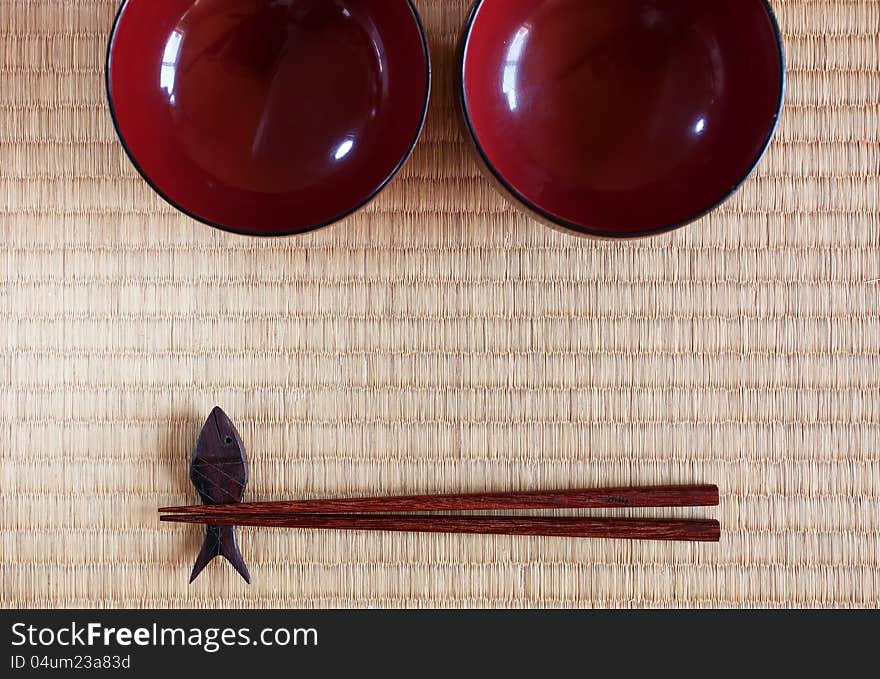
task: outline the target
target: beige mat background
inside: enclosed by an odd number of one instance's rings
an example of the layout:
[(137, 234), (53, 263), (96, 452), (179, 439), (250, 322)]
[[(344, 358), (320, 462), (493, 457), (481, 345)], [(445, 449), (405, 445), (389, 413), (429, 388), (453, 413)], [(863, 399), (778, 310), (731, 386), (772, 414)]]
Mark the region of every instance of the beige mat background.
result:
[[(365, 212), (320, 233), (299, 239), (258, 241), (222, 234), (183, 218), (150, 193), (116, 143), (102, 89), (103, 58), (117, 0), (0, 0), (0, 508), (0, 606), (876, 606), (880, 601), (880, 98), (880, 3), (875, 0), (775, 0), (790, 59), (788, 102), (777, 141), (755, 177), (720, 211), (685, 231), (650, 241), (612, 243), (578, 240), (548, 230), (511, 210), (478, 175), (457, 128), (449, 83), (454, 43), (467, 9), (465, 0), (419, 0), (431, 37), (437, 77), (432, 110), (422, 144), (401, 177)], [(718, 516), (727, 530), (720, 546), (449, 536), (242, 531), (242, 543), (256, 582), (249, 588), (218, 562), (192, 587), (186, 581), (201, 538), (198, 528), (158, 526), (155, 507), (195, 499), (187, 478), (188, 458), (202, 421), (214, 404), (222, 404), (238, 423), (252, 458), (251, 499), (666, 482), (718, 482), (724, 489)]]

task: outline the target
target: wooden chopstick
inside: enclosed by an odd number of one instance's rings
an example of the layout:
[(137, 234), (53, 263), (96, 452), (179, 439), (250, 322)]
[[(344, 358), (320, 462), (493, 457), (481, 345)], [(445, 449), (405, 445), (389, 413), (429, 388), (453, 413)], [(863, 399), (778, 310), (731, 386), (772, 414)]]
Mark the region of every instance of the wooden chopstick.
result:
[[(719, 505), (719, 488), (714, 485), (667, 486), (500, 493), (458, 494), (377, 498), (360, 498), (236, 504), (234, 512), (239, 516), (261, 516), (269, 514), (332, 514), (437, 511), (569, 509), (599, 509), (633, 507), (684, 507), (715, 506)], [(161, 513), (212, 515), (228, 513), (233, 505), (169, 507), (159, 509)]]
[(236, 512), (233, 505), (226, 505), (225, 513), (163, 515), (160, 520), (168, 522), (284, 528), (411, 532), (511, 535), (518, 536), (551, 536), (585, 538), (705, 542), (719, 542), (721, 533), (720, 524), (713, 520), (671, 520), (553, 517), (424, 516), (322, 514), (265, 514), (259, 515)]

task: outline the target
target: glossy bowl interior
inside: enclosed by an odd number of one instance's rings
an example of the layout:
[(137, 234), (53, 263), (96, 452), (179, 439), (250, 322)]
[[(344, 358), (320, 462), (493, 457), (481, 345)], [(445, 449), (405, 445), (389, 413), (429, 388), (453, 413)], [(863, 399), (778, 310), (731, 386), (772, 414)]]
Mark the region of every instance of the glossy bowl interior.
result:
[(424, 124), (430, 89), (429, 55), (422, 27), (410, 0), (161, 0), (127, 0), (120, 10), (108, 51), (107, 82), (111, 110), (120, 137), (135, 166), (160, 195), (191, 217), (224, 229), (252, 235), (283, 235), (303, 232), (334, 222), (366, 204), (387, 184), (410, 154)]
[(601, 236), (630, 237), (667, 231), (700, 217), (731, 195), (755, 168), (773, 136), (784, 93), (784, 57), (777, 23), (766, 0), (483, 0), (475, 5), (465, 34), (462, 57), (462, 101), (466, 123), (487, 168), (510, 196), (538, 217), (568, 230)]

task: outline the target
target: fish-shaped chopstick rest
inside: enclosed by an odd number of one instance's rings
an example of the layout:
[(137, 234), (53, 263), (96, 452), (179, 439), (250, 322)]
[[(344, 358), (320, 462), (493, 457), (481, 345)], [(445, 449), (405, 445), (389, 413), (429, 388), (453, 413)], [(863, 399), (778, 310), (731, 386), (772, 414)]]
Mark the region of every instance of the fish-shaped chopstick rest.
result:
[[(244, 446), (234, 425), (221, 408), (215, 407), (208, 418), (197, 441), (190, 468), (190, 478), (205, 505), (241, 503), (248, 480), (248, 465)], [(192, 571), (190, 582), (194, 581), (208, 563), (218, 556), (224, 556), (250, 585), (251, 580), (249, 572), (239, 549), (235, 526), (225, 525), (207, 525), (205, 539)]]

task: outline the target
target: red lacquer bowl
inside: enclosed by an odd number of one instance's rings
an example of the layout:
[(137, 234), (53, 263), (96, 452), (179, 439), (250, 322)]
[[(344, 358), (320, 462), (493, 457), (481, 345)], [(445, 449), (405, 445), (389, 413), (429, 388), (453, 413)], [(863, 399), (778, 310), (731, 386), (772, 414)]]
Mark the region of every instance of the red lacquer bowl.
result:
[(125, 0), (118, 15), (108, 50), (107, 85), (111, 111), (122, 143), (139, 172), (162, 197), (189, 216), (222, 229), (250, 235), (288, 235), (312, 230), (343, 218), (372, 200), (399, 170), (412, 151), (423, 127), (430, 93), (430, 58), (422, 26), (411, 0)]
[(775, 131), (785, 89), (784, 54), (778, 25), (767, 0), (479, 0), (472, 10), (463, 39), (460, 90), (465, 122), (485, 169), (507, 195), (542, 221), (576, 233), (608, 237), (636, 237), (667, 231), (697, 219), (731, 196), (757, 166)]

